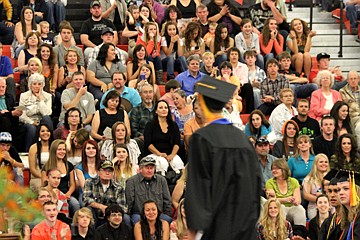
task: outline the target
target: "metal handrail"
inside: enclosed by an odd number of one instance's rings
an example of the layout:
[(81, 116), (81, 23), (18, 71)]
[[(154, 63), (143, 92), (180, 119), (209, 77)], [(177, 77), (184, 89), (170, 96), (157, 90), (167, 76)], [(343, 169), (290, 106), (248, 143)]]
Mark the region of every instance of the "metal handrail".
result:
[(343, 57), (342, 50), (343, 52), (343, 5), (341, 1), (340, 6), (340, 44), (339, 48), (340, 48), (338, 53), (338, 57)]

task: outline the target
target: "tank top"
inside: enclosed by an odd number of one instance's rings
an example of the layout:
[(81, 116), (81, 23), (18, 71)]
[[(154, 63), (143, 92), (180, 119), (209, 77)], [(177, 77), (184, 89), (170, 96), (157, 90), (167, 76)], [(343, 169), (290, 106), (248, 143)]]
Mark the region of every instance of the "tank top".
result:
[(189, 18), (196, 17), (196, 5), (194, 0), (191, 0), (188, 6), (184, 6), (180, 1), (181, 0), (177, 0), (176, 5), (182, 14), (182, 18)]
[[(133, 63), (133, 68), (132, 69), (134, 74), (138, 69), (138, 64), (134, 62)], [(149, 64), (149, 60), (145, 59), (146, 60), (146, 64)]]
[(33, 55), (27, 50), (29, 49), (23, 49), (25, 54), (25, 64), (28, 64), (29, 59), (35, 57), (35, 55)]
[(115, 122), (120, 121), (124, 122), (124, 110), (118, 110), (116, 114), (109, 114), (104, 110), (106, 109), (101, 109), (99, 113), (100, 113), (100, 125), (98, 130), (98, 134), (103, 135), (103, 132), (106, 128), (107, 127), (111, 128)]

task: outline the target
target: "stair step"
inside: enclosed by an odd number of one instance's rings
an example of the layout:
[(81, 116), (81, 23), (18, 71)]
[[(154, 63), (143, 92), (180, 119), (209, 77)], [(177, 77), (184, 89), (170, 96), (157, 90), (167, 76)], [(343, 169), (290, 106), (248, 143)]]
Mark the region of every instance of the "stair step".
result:
[[(322, 46), (312, 46), (311, 51), (310, 50), (311, 55), (316, 55), (318, 53), (323, 52), (325, 52), (331, 55), (337, 56), (337, 55), (339, 51), (339, 46), (329, 48), (325, 48)], [(345, 46), (347, 47), (343, 47), (343, 54), (348, 53), (359, 53), (359, 49), (358, 48), (354, 49), (354, 47), (353, 47)], [(315, 53), (316, 53), (316, 54), (312, 54)]]
[[(325, 42), (323, 41), (329, 42), (330, 39), (330, 42), (338, 41), (340, 40), (340, 36), (338, 35), (334, 36), (322, 35), (318, 35), (314, 37), (313, 36), (312, 41), (313, 45), (320, 42), (320, 43)], [(353, 35), (345, 34), (347, 35), (343, 35), (343, 40), (344, 42), (349, 41), (355, 41), (356, 39), (357, 38)]]

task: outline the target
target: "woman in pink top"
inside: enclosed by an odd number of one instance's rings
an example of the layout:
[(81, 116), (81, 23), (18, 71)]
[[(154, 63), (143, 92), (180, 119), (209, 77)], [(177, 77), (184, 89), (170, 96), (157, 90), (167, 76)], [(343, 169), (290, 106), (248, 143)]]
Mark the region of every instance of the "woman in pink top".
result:
[(318, 73), (316, 80), (320, 88), (312, 93), (311, 98), (310, 110), (308, 116), (317, 120), (320, 121), (324, 115), (330, 114), (330, 111), (335, 103), (342, 100), (341, 94), (338, 91), (331, 89), (334, 83), (334, 77), (330, 71), (326, 70), (323, 70)]
[(259, 37), (259, 40), (261, 52), (264, 57), (265, 63), (270, 59), (275, 57), (283, 51), (284, 38), (282, 36), (279, 32), (278, 30), (278, 26), (277, 21), (273, 18), (269, 18), (265, 21), (264, 26), (262, 32)]

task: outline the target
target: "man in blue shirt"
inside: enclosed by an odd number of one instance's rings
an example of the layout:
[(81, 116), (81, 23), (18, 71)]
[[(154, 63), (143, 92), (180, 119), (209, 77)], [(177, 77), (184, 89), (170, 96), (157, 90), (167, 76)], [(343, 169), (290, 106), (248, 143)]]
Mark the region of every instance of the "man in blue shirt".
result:
[(7, 93), (15, 100), (16, 93), (14, 77), (14, 74), (11, 62), (8, 56), (2, 56), (3, 46), (1, 42), (0, 43), (0, 78), (5, 79), (6, 81), (6, 93)]
[(181, 83), (181, 89), (185, 91), (187, 96), (194, 94), (194, 86), (197, 82), (201, 80), (205, 74), (199, 71), (200, 67), (200, 57), (197, 55), (192, 55), (187, 59), (188, 65), (188, 70), (178, 75), (175, 79), (176, 80)]
[[(103, 105), (103, 101), (107, 95), (110, 91), (115, 90), (120, 93), (121, 97), (121, 98), (125, 99), (130, 102), (131, 106), (129, 106), (128, 105), (129, 109), (125, 109), (128, 113), (130, 109), (131, 109), (137, 106), (142, 102), (141, 98), (139, 94), (135, 89), (126, 87), (125, 85), (126, 81), (127, 81), (126, 76), (123, 72), (117, 71), (118, 72), (114, 72), (112, 76), (112, 80), (113, 88), (109, 89), (102, 97), (100, 103), (100, 109), (104, 109), (106, 107)], [(123, 107), (127, 108), (127, 106)]]
[(259, 165), (262, 173), (263, 178), (262, 181), (262, 186), (265, 187), (266, 181), (273, 177), (272, 171), (271, 168), (272, 162), (277, 158), (269, 154), (270, 150), (269, 141), (265, 138), (261, 137), (256, 140), (255, 147), (256, 152), (258, 156), (259, 161)]

